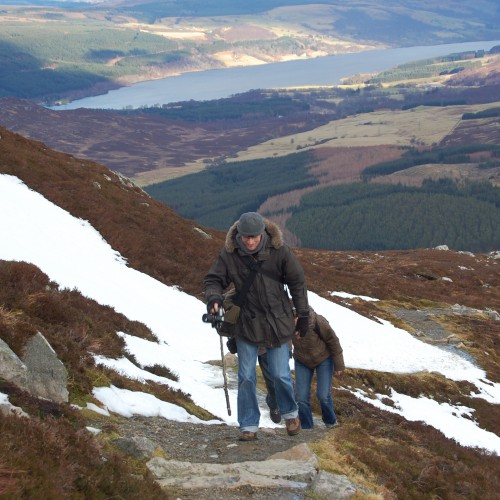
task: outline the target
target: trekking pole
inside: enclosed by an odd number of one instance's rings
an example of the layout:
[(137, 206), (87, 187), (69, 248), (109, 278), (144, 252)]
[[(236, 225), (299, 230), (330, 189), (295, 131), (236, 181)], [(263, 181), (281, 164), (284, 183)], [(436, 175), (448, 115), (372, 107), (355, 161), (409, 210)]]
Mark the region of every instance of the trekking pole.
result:
[(226, 369), (226, 365), (224, 353), (223, 343), (222, 336), (219, 335), (220, 341), (221, 353), (222, 365), (223, 373), (224, 385), (224, 389), (226, 401), (228, 415), (231, 416), (231, 410), (229, 398), (228, 387)]
[(223, 311), (221, 307), (216, 315), (208, 314), (204, 314), (202, 317), (202, 321), (206, 323), (210, 323), (216, 330), (219, 336), (220, 340), (221, 355), (223, 374), (224, 385), (223, 385), (225, 394), (227, 410), (229, 416), (231, 416), (231, 412), (228, 389), (227, 377), (222, 336), (220, 333), (220, 329), (224, 320)]

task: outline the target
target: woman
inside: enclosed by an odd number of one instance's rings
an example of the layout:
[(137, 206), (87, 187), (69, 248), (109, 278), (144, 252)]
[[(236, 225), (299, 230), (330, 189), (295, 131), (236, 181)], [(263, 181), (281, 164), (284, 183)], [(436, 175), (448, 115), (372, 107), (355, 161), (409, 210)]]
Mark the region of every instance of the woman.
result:
[(293, 339), (295, 370), (295, 378), (296, 394), (299, 410), (299, 415), (302, 429), (312, 429), (314, 425), (310, 400), (311, 396), (311, 385), (314, 373), (316, 370), (317, 386), (316, 394), (320, 404), (323, 421), (327, 427), (333, 427), (337, 420), (331, 395), (331, 387), (333, 376), (341, 377), (345, 368), (342, 350), (338, 337), (326, 319), (309, 307), (309, 330), (306, 336), (301, 337), (296, 334)]

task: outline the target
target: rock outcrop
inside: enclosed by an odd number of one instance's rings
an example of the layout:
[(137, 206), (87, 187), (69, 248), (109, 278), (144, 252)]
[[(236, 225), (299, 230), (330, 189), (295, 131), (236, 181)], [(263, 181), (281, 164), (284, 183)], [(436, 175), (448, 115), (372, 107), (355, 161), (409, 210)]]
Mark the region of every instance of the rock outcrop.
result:
[(33, 396), (60, 403), (68, 402), (67, 377), (67, 371), (46, 339), (41, 333), (37, 333), (27, 342), (21, 360), (4, 341), (0, 339), (0, 377), (27, 391)]

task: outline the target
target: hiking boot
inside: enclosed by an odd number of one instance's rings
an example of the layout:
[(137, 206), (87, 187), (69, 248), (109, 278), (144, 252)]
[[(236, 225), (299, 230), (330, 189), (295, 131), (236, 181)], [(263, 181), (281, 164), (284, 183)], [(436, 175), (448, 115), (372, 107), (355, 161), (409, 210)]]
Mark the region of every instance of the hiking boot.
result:
[(257, 440), (257, 434), (256, 432), (244, 431), (245, 432), (241, 432), (239, 437), (239, 441), (253, 441)]
[(279, 408), (274, 408), (276, 409), (270, 409), (270, 417), (273, 422), (277, 424), (281, 422), (281, 414)]
[(297, 417), (290, 419), (286, 419), (285, 424), (286, 422), (286, 427), (288, 435), (292, 436), (297, 434), (299, 433), (301, 429), (301, 425), (299, 417), (297, 415)]

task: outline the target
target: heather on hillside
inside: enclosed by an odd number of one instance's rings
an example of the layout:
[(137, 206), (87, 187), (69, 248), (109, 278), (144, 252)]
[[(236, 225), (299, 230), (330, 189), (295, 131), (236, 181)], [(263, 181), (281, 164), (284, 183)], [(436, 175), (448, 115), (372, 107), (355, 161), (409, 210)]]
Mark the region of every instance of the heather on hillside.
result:
[(145, 339), (154, 339), (152, 333), (145, 325), (129, 320), (113, 310), (83, 296), (75, 290), (62, 290), (34, 265), (23, 262), (8, 262), (0, 259), (0, 338), (20, 356), (26, 341), (37, 332), (42, 332), (56, 352), (68, 372), (70, 404), (59, 404), (33, 397), (0, 377), (0, 393), (7, 396), (10, 403), (24, 410), (31, 418), (27, 419), (0, 414), (0, 497), (5, 498), (74, 498), (82, 495), (87, 498), (107, 498), (111, 496), (126, 498), (162, 499), (166, 496), (148, 476), (138, 478), (137, 465), (103, 440), (95, 439), (86, 428), (86, 417), (71, 404), (82, 406), (94, 400), (91, 392), (96, 386), (111, 384), (131, 390), (148, 391), (162, 398), (188, 407), (192, 404), (182, 392), (130, 380), (95, 363), (94, 355), (133, 357), (125, 352), (123, 340), (115, 334), (123, 329)]
[[(125, 331), (139, 338), (152, 341), (156, 338), (149, 328), (137, 321), (131, 321), (108, 306), (103, 306), (83, 295), (77, 290), (61, 289), (34, 265), (23, 262), (12, 262), (0, 260), (0, 327), (1, 337), (18, 356), (22, 355), (26, 341), (37, 332), (42, 332), (66, 367), (71, 381), (69, 386), (70, 402), (80, 404), (91, 399), (91, 393), (95, 385), (113, 383), (123, 387), (140, 387), (142, 383), (129, 381), (117, 374), (95, 364), (94, 356), (106, 356), (114, 358), (125, 357), (134, 358), (131, 354), (126, 352), (124, 340), (115, 333)], [(192, 404), (188, 396), (179, 391), (156, 387), (152, 383), (142, 386), (143, 391), (159, 395), (164, 399), (185, 406)], [(164, 368), (163, 374), (174, 380), (177, 376)]]
[[(33, 416), (28, 419), (0, 414), (0, 496), (5, 499), (32, 498), (130, 498), (157, 500), (168, 498), (158, 485), (148, 477), (139, 477), (133, 465), (128, 462), (126, 457), (111, 448), (104, 442), (99, 443), (85, 428), (83, 419), (73, 410), (66, 409), (62, 412), (52, 404), (53, 414), (47, 412), (48, 406), (41, 401), (31, 401)], [(0, 390), (9, 392), (14, 390), (0, 381)], [(19, 403), (25, 406), (30, 403), (25, 399)]]

